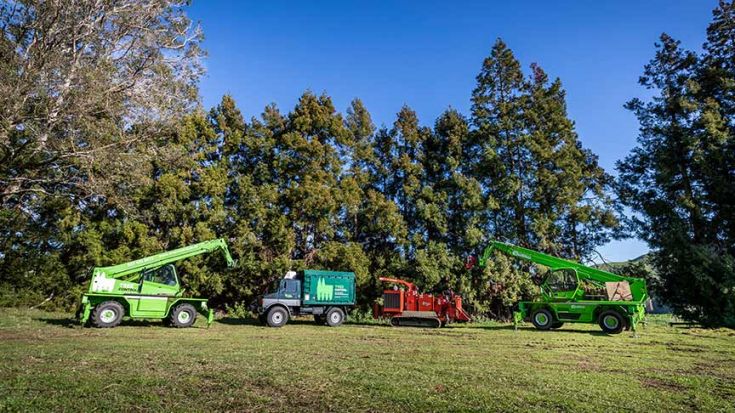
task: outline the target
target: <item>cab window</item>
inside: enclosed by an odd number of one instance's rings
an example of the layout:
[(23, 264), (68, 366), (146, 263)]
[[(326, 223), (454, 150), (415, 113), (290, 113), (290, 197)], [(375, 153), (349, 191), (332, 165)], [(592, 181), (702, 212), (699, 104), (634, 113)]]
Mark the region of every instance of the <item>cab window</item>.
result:
[(550, 289), (554, 291), (571, 291), (577, 289), (577, 279), (574, 270), (567, 269), (565, 270), (559, 270), (551, 272), (548, 277), (546, 282)]
[(281, 293), (284, 298), (300, 298), (300, 280), (285, 279), (287, 280), (282, 280), (280, 289)]
[(285, 291), (291, 293), (297, 293), (298, 291), (299, 282), (295, 280), (286, 280), (285, 285)]
[(172, 286), (176, 285), (177, 283), (175, 272), (173, 265), (168, 265), (152, 270), (148, 271), (143, 274), (143, 281), (151, 282), (161, 284)]

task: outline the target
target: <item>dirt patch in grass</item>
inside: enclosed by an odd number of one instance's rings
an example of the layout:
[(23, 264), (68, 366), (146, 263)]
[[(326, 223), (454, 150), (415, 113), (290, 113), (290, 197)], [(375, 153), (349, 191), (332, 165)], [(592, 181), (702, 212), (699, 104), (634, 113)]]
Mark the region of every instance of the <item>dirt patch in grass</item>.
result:
[(681, 391), (686, 389), (685, 387), (677, 383), (660, 379), (654, 378), (646, 378), (641, 380), (642, 385), (645, 387), (662, 390), (671, 391)]
[(695, 345), (679, 344), (671, 344), (666, 347), (670, 350), (677, 352), (700, 353), (706, 352), (703, 347)]
[(587, 360), (583, 360), (577, 363), (577, 368), (579, 371), (586, 372), (595, 372), (600, 371), (602, 370), (599, 364), (595, 362)]
[(734, 388), (735, 386), (735, 360), (724, 360), (718, 363), (710, 362), (701, 362), (695, 363), (693, 367), (687, 371), (688, 374), (697, 375), (705, 375), (725, 380), (731, 381)]

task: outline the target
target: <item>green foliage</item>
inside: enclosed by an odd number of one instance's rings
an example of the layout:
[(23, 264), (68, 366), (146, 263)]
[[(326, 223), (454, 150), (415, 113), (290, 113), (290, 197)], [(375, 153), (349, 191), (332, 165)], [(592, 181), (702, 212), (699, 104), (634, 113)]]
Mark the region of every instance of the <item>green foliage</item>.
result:
[[(289, 269), (321, 268), (356, 272), (360, 305), (367, 309), (380, 293), (379, 276), (399, 276), (413, 281), (426, 290), (453, 289), (465, 295), (468, 307), (500, 317), (509, 317), (512, 302), (531, 293), (525, 273), (508, 262), (485, 273), (469, 273), (462, 267), (465, 256), (482, 245), (498, 229), (493, 226), (505, 211), (494, 197), (501, 192), (493, 177), (484, 171), (489, 158), (477, 156), (479, 147), (503, 153), (509, 149), (498, 143), (494, 148), (480, 141), (482, 136), (457, 110), (446, 110), (431, 128), (421, 126), (414, 110), (403, 106), (391, 128), (376, 130), (365, 106), (358, 100), (353, 101), (344, 116), (336, 111), (329, 96), (306, 92), (293, 109), (284, 115), (273, 105), (266, 107), (261, 116), (246, 122), (230, 95), (209, 112), (196, 110), (183, 117), (172, 129), (156, 138), (154, 147), (144, 143), (130, 150), (144, 154), (129, 175), (121, 175), (114, 186), (101, 189), (101, 195), (83, 204), (74, 204), (61, 197), (44, 198), (46, 215), (27, 225), (45, 229), (37, 241), (53, 242), (54, 250), (38, 252), (39, 257), (26, 262), (10, 253), (0, 259), (3, 268), (12, 267), (5, 290), (34, 292), (22, 300), (29, 305), (54, 292), (58, 297), (87, 283), (90, 266), (107, 265), (216, 237), (226, 237), (239, 266), (226, 271), (218, 258), (199, 257), (181, 263), (178, 270), (189, 293), (209, 297), (213, 306), (240, 311)], [(8, 227), (9, 242), (24, 251), (32, 246), (27, 238), (15, 236)], [(34, 271), (45, 275), (34, 279), (45, 287), (20, 280)], [(568, 202), (555, 208), (560, 211), (575, 207), (573, 194)], [(56, 300), (61, 307), (70, 308), (76, 299)], [(563, 94), (554, 88), (556, 106), (563, 105)], [(547, 219), (554, 223), (566, 218), (562, 212)], [(577, 151), (576, 137), (571, 131), (567, 137)], [(583, 221), (573, 227), (584, 230)], [(497, 167), (507, 168), (500, 160)], [(126, 195), (118, 196), (123, 187)]]
[(635, 212), (631, 225), (654, 250), (654, 262), (660, 281), (654, 285), (657, 293), (682, 317), (709, 325), (735, 326), (735, 272), (732, 267), (735, 256), (735, 210), (733, 206), (735, 187), (732, 172), (735, 168), (735, 107), (733, 103), (735, 49), (732, 44), (735, 21), (735, 4), (723, 1), (714, 12), (714, 18), (707, 31), (707, 42), (701, 55), (682, 49), (679, 42), (664, 33), (661, 37), (655, 56), (645, 68), (640, 84), (657, 92), (649, 102), (634, 98), (626, 106), (637, 115), (641, 125), (638, 146), (618, 165), (620, 199)]

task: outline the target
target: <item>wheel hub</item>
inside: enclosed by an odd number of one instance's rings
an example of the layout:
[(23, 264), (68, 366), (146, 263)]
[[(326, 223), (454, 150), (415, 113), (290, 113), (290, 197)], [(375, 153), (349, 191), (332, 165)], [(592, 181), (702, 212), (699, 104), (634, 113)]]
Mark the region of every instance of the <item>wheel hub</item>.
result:
[(548, 319), (546, 315), (542, 313), (536, 315), (536, 322), (541, 325), (545, 325), (548, 323)]
[(618, 327), (619, 323), (617, 319), (613, 316), (606, 316), (603, 321), (603, 322), (606, 327), (610, 329), (614, 329)]
[(189, 313), (185, 311), (181, 311), (178, 315), (178, 321), (182, 323), (187, 323), (185, 322), (189, 321), (190, 317)]
[(116, 317), (116, 313), (114, 310), (110, 309), (106, 309), (101, 312), (100, 317), (101, 321), (105, 323), (110, 323), (114, 321)]
[(332, 322), (334, 323), (338, 323), (340, 321), (341, 317), (339, 313), (335, 312), (333, 313), (332, 313), (330, 317)]

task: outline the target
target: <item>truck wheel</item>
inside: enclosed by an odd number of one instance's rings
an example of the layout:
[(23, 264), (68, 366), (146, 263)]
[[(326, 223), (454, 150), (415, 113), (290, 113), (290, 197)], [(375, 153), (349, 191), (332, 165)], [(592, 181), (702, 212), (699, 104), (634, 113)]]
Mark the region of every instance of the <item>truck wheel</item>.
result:
[(176, 306), (171, 312), (168, 318), (168, 322), (170, 326), (178, 328), (186, 328), (192, 326), (196, 320), (197, 316), (197, 313), (195, 309), (192, 305), (187, 303), (183, 303)]
[(98, 328), (111, 328), (120, 324), (125, 312), (123, 307), (118, 301), (106, 301), (96, 306), (92, 312), (91, 319), (93, 325)]
[(621, 315), (616, 311), (612, 310), (608, 310), (600, 314), (598, 321), (601, 328), (605, 333), (612, 334), (617, 334), (621, 332), (625, 326), (625, 321)]
[(548, 330), (552, 328), (553, 322), (553, 316), (549, 310), (545, 309), (541, 309), (534, 312), (531, 317), (531, 321), (536, 328), (540, 330)]
[(323, 325), (326, 323), (326, 319), (325, 315), (321, 314), (319, 315), (314, 315), (314, 320), (317, 325)]
[(563, 322), (557, 321), (552, 324), (551, 329), (556, 329), (561, 328), (564, 324)]
[(326, 317), (327, 326), (334, 327), (341, 325), (343, 323), (345, 316), (344, 312), (338, 308), (332, 308), (327, 312)]
[(267, 324), (271, 327), (281, 327), (287, 323), (288, 319), (288, 313), (283, 307), (277, 306), (269, 310), (267, 318)]

